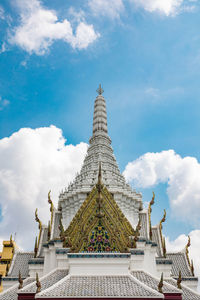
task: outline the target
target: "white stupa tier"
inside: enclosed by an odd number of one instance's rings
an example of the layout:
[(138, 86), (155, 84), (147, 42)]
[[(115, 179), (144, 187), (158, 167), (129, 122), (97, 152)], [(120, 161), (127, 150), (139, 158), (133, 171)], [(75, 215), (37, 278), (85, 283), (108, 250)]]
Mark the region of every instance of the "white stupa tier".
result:
[(93, 125), (93, 134), (90, 140), (88, 149), (80, 174), (77, 175), (73, 183), (69, 185), (65, 192), (60, 194), (59, 201), (59, 205), (62, 209), (62, 218), (64, 227), (67, 228), (67, 227), (80, 206), (86, 198), (91, 189), (97, 182), (98, 171), (100, 161), (102, 168), (102, 179), (104, 184), (113, 195), (115, 200), (125, 215), (134, 227), (138, 221), (138, 212), (142, 205), (142, 196), (130, 187), (125, 181), (125, 179), (119, 170), (119, 168), (111, 146), (111, 140), (108, 134), (106, 104), (104, 97), (103, 98), (101, 86), (98, 91), (100, 90), (99, 94), (96, 98), (94, 106)]

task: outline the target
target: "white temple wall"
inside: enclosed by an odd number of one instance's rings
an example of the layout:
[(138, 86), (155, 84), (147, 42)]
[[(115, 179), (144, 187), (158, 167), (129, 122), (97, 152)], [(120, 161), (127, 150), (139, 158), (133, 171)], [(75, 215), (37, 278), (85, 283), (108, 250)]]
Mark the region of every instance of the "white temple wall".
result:
[(89, 276), (94, 275), (98, 276), (105, 275), (103, 276), (114, 275), (128, 275), (129, 272), (130, 258), (104, 258), (102, 264), (102, 259), (100, 258), (69, 258), (69, 274), (72, 275), (80, 275)]
[(44, 275), (48, 273), (50, 270), (50, 253), (49, 248), (44, 248)]
[(157, 276), (158, 275), (156, 265), (156, 258), (155, 260), (156, 254), (156, 247), (152, 247), (151, 245), (146, 245), (144, 259), (145, 271), (146, 271), (153, 275), (153, 276)]
[(158, 275), (157, 277), (160, 277), (163, 272), (163, 277), (166, 278), (170, 278), (171, 274), (171, 269), (172, 265), (165, 264), (167, 265), (161, 264), (157, 264), (156, 267)]
[(29, 276), (34, 278), (36, 277), (36, 273), (38, 273), (39, 278), (43, 276), (44, 274), (44, 265), (42, 264), (43, 265), (37, 264), (30, 264), (29, 267)]
[(190, 280), (183, 280), (181, 284), (186, 286), (190, 288), (191, 289), (196, 292), (197, 290), (198, 285), (198, 281)]

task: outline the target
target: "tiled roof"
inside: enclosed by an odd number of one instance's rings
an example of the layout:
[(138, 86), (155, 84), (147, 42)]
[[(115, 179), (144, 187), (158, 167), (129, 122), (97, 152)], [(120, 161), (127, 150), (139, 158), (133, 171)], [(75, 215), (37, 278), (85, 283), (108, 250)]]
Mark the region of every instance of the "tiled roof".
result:
[(140, 215), (141, 225), (140, 236), (146, 238), (148, 238), (147, 227), (147, 212), (142, 212), (138, 215)]
[[(39, 278), (41, 285), (41, 291), (42, 291), (48, 288), (53, 285), (67, 275), (68, 271), (69, 270), (56, 269), (55, 270), (40, 278)], [(20, 293), (35, 293), (36, 291), (36, 285), (35, 280), (34, 282), (30, 284), (24, 288), (20, 290)]]
[(10, 271), (7, 277), (5, 278), (18, 278), (19, 272), (20, 271), (22, 278), (24, 278), (28, 277), (29, 273), (28, 261), (35, 256), (33, 252), (27, 252), (21, 253), (23, 252), (19, 252), (17, 253), (16, 253), (11, 265)]
[(155, 291), (141, 283), (138, 280), (131, 276), (68, 276), (50, 288), (38, 294), (37, 294), (36, 298), (48, 297), (66, 297), (64, 298), (73, 297), (129, 297), (133, 298), (142, 297), (146, 298), (152, 297), (160, 299), (163, 299), (163, 295)]
[[(182, 300), (200, 300), (200, 295), (195, 292), (181, 283), (182, 290), (181, 288), (182, 294)], [(170, 279), (165, 279), (166, 282), (174, 286), (177, 286), (177, 284), (176, 280), (169, 278)]]
[(157, 245), (157, 252), (158, 256), (162, 256), (162, 251), (160, 243), (160, 235), (159, 228), (157, 227), (152, 227), (152, 241), (156, 243)]
[[(151, 288), (158, 291), (158, 285), (160, 281), (160, 279), (156, 278), (149, 274), (143, 271), (134, 271), (130, 273), (140, 281)], [(164, 282), (163, 288), (162, 289), (164, 293), (181, 293), (181, 291), (177, 288)]]
[(53, 223), (52, 230), (52, 234), (51, 239), (54, 239), (59, 238), (60, 234), (59, 226), (61, 217), (62, 215), (60, 211), (55, 211)]
[(191, 270), (190, 269), (188, 265), (186, 257), (184, 253), (178, 252), (180, 253), (168, 253), (167, 256), (168, 259), (172, 260), (172, 276), (177, 277), (179, 275), (179, 271), (181, 271), (182, 278), (183, 277), (192, 276)]
[[(6, 290), (1, 293), (0, 294), (0, 300), (16, 300), (18, 299), (18, 295), (17, 294), (20, 290), (18, 288), (19, 284), (17, 281), (17, 283), (13, 285), (13, 286)], [(31, 283), (36, 279), (33, 278), (28, 278), (23, 281), (23, 286), (25, 286)]]

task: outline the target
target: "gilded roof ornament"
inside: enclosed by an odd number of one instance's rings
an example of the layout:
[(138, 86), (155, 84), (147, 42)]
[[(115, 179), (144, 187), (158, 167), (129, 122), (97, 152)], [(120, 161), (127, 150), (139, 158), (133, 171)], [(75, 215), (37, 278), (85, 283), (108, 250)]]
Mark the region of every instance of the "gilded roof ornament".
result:
[(185, 251), (188, 263), (191, 268), (191, 266), (189, 256), (189, 248), (191, 245), (191, 240), (189, 234), (188, 236), (188, 240), (187, 244), (185, 248)]
[(102, 185), (99, 193), (98, 185), (96, 185), (89, 194), (72, 220), (69, 226), (62, 234), (71, 242), (71, 252), (75, 253), (82, 252), (119, 252), (123, 253), (127, 252), (130, 244), (129, 237), (134, 237), (135, 231), (129, 222), (123, 214), (121, 210), (115, 201), (112, 195), (105, 186)]
[(39, 231), (42, 227), (42, 223), (39, 218), (38, 215), (38, 210), (36, 207), (35, 214), (35, 221), (38, 222), (38, 225)]
[(42, 223), (38, 216), (38, 210), (36, 207), (35, 214), (35, 220), (38, 224), (39, 231), (39, 235), (37, 248), (39, 248), (39, 246), (42, 230)]
[(155, 202), (155, 193), (153, 191), (153, 195), (152, 198), (150, 202), (150, 208)]
[(164, 241), (162, 241), (163, 253), (164, 258), (166, 258), (166, 244), (164, 236), (162, 240)]
[(50, 211), (52, 214), (54, 206), (52, 201), (51, 198), (51, 194), (50, 196), (51, 192), (51, 189), (48, 193), (48, 202), (51, 206), (50, 207)]
[(22, 289), (23, 287), (23, 281), (21, 276), (21, 272), (19, 271), (18, 281), (19, 283), (18, 289)]
[(163, 224), (166, 220), (166, 211), (164, 208), (164, 214), (162, 219), (161, 220), (159, 225), (160, 229), (161, 231), (162, 229), (162, 222)]
[(36, 293), (39, 293), (41, 290), (41, 282), (40, 284), (38, 273), (36, 273), (36, 286), (37, 288)]
[(101, 86), (101, 84), (99, 84), (99, 88), (96, 90), (99, 95), (102, 95), (104, 91)]
[(149, 204), (148, 210), (149, 222), (149, 235), (151, 241), (152, 239), (152, 231), (151, 220), (152, 206), (153, 204), (154, 206), (155, 200), (155, 194), (153, 191), (153, 195), (151, 200)]
[(159, 281), (158, 287), (158, 291), (161, 293), (163, 293), (162, 287), (163, 289), (163, 272), (161, 275), (160, 283)]
[(181, 271), (179, 271), (179, 275), (177, 281), (177, 287), (180, 289), (182, 289), (181, 283), (182, 281)]
[(10, 245), (13, 246), (12, 233), (10, 236)]
[(191, 270), (192, 276), (196, 276), (194, 274), (194, 269), (193, 260), (191, 260)]
[(34, 258), (38, 257), (37, 256), (38, 249), (37, 236), (36, 236), (34, 250)]
[(159, 224), (159, 229), (160, 233), (161, 243), (163, 251), (163, 256), (166, 257), (166, 249), (165, 240), (162, 234), (163, 225), (162, 225), (166, 220), (166, 211), (164, 208), (164, 214)]
[(54, 208), (53, 201), (51, 199), (51, 194), (50, 196), (51, 192), (51, 189), (48, 193), (48, 202), (50, 205), (51, 219), (50, 226), (48, 226), (48, 236), (49, 234), (48, 238), (50, 239), (51, 231), (53, 220), (53, 216)]
[(49, 220), (48, 225), (48, 242), (50, 240), (51, 232), (51, 224)]

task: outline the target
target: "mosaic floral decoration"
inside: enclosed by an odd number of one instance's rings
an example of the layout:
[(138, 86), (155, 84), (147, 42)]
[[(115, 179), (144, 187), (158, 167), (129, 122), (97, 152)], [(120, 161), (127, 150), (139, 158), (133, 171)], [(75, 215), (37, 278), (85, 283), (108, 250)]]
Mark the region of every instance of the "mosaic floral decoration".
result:
[(98, 224), (94, 229), (91, 234), (89, 238), (89, 242), (88, 247), (84, 247), (84, 252), (116, 252), (116, 251), (115, 247), (112, 247), (109, 240), (109, 236), (108, 233), (102, 223), (100, 219), (98, 223)]

